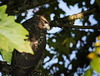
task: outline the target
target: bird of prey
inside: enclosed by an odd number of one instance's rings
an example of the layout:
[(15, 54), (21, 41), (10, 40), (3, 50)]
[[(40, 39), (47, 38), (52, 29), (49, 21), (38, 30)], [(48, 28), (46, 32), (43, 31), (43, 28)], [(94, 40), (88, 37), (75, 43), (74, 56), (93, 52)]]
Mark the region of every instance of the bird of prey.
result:
[(31, 55), (33, 54), (23, 52), (23, 53), (18, 52), (16, 49), (13, 51), (12, 62), (11, 64), (13, 69), (12, 76), (29, 76), (29, 75), (31, 71), (31, 70), (35, 69), (35, 68), (37, 65), (43, 54), (44, 49), (45, 51), (46, 41), (46, 29), (50, 29), (49, 24), (49, 22), (44, 17), (39, 15), (35, 15), (35, 16), (28, 20), (26, 20), (23, 24), (22, 22), (23, 27), (29, 31), (29, 38), (26, 40), (30, 41), (30, 46), (32, 49), (34, 53), (34, 55)]

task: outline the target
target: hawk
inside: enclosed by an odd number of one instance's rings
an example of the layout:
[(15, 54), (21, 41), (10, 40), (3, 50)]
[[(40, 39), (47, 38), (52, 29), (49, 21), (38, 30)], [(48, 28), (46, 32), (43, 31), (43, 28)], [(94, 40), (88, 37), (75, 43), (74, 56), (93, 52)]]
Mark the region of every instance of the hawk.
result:
[(12, 62), (11, 64), (13, 69), (12, 76), (29, 76), (29, 75), (31, 71), (31, 70), (35, 69), (35, 68), (37, 65), (43, 54), (44, 48), (45, 50), (46, 42), (46, 29), (50, 29), (49, 24), (49, 22), (44, 17), (39, 15), (35, 15), (35, 16), (28, 20), (26, 20), (23, 24), (22, 22), (23, 27), (29, 31), (29, 36), (28, 41), (30, 41), (30, 46), (32, 49), (34, 53), (34, 55), (33, 55), (29, 53), (24, 53), (26, 52), (21, 53), (16, 50), (13, 51)]

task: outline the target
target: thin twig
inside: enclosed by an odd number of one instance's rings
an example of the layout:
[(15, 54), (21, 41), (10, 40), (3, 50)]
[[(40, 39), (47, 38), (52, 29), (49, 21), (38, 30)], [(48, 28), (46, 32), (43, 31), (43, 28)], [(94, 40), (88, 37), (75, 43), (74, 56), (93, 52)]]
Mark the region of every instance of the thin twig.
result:
[(66, 27), (71, 28), (84, 29), (100, 29), (100, 26), (78, 26), (80, 25), (76, 26), (78, 25), (74, 25), (74, 20), (81, 19), (89, 15), (93, 14), (96, 10), (97, 9), (90, 9), (92, 10), (83, 11), (83, 12), (72, 15), (69, 15), (65, 17), (61, 18), (55, 17), (53, 21), (50, 22), (50, 26), (53, 27)]
[(73, 25), (64, 24), (62, 27), (74, 28), (79, 29), (100, 29), (100, 26), (85, 26)]

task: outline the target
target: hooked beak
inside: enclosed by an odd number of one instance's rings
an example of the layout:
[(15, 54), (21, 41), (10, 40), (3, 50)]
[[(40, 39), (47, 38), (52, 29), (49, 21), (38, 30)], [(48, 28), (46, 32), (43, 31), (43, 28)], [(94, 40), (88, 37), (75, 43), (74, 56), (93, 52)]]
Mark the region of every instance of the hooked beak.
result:
[(47, 28), (45, 29), (50, 30), (50, 28), (49, 24), (46, 23), (43, 28)]

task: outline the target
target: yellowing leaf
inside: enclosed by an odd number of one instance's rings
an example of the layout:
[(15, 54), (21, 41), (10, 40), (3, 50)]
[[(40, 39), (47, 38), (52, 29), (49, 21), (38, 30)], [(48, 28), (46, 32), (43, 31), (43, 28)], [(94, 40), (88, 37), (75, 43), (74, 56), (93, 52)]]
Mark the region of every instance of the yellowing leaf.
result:
[(100, 36), (99, 36), (95, 38), (98, 39), (96, 40), (100, 41)]
[(94, 44), (95, 47), (100, 46), (100, 41), (95, 43)]
[(97, 55), (93, 52), (89, 53), (87, 57), (90, 59), (94, 59), (96, 56)]
[(100, 47), (98, 47), (94, 50), (100, 55)]
[(95, 48), (96, 47), (100, 46), (100, 36), (99, 36), (95, 38), (99, 41), (95, 43), (94, 44)]

